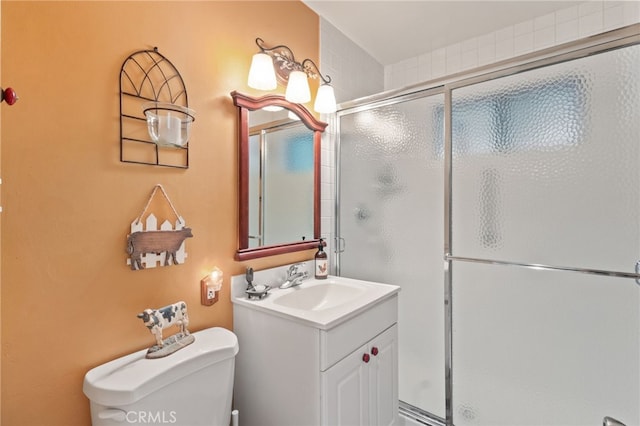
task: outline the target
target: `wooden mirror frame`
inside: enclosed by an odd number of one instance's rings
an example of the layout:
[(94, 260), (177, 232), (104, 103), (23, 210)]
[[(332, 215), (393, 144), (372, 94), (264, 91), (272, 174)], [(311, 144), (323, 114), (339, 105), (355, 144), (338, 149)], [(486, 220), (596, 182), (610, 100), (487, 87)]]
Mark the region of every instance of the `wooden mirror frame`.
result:
[[(321, 169), (320, 165), (321, 151), (321, 137), (328, 123), (318, 121), (304, 106), (287, 101), (283, 96), (270, 94), (259, 97), (254, 97), (234, 91), (230, 93), (234, 104), (238, 108), (239, 118), (238, 124), (239, 170), (239, 210), (238, 250), (235, 255), (235, 259), (240, 261), (312, 249), (318, 247), (320, 236), (320, 213), (321, 196), (320, 183)], [(249, 116), (249, 111), (258, 110), (266, 106), (279, 106), (287, 109), (298, 115), (307, 128), (313, 131), (314, 172), (313, 219), (313, 240), (274, 245), (249, 248)]]

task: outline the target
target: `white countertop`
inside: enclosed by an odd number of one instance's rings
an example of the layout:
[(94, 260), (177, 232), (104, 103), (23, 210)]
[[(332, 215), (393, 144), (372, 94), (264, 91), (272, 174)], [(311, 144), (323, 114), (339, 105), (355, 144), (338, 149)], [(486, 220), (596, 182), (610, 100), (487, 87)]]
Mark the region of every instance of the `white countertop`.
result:
[[(295, 321), (324, 330), (330, 329), (398, 293), (400, 289), (399, 286), (335, 276), (330, 276), (325, 280), (305, 279), (299, 286), (283, 289), (276, 287), (283, 282), (284, 272), (288, 265), (263, 271), (255, 271), (253, 285), (269, 285), (273, 287), (263, 299), (256, 300), (248, 298), (245, 292), (247, 285), (244, 274), (232, 277), (232, 303)], [(302, 299), (307, 302), (309, 297), (325, 297), (315, 304), (303, 303), (297, 303)], [(303, 299), (298, 297), (301, 293), (292, 297), (294, 292), (305, 292)], [(311, 289), (317, 286), (328, 286), (321, 289)], [(344, 294), (344, 299), (339, 298)]]

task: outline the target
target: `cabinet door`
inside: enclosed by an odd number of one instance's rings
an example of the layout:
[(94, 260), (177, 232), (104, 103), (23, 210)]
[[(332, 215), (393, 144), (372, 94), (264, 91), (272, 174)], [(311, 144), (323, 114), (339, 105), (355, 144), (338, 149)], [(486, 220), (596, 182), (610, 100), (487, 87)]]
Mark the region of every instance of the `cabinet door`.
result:
[[(323, 386), (322, 395), (323, 400), (322, 404), (323, 408), (322, 424), (326, 426), (371, 426), (369, 414), (369, 364), (363, 360), (364, 355), (368, 353), (368, 344), (356, 350), (322, 374), (322, 382)], [(366, 358), (370, 359), (370, 355)]]
[(370, 425), (383, 426), (389, 426), (397, 424), (398, 416), (398, 356), (397, 333), (397, 325), (394, 325), (368, 343), (370, 358), (368, 366), (369, 381), (370, 413)]

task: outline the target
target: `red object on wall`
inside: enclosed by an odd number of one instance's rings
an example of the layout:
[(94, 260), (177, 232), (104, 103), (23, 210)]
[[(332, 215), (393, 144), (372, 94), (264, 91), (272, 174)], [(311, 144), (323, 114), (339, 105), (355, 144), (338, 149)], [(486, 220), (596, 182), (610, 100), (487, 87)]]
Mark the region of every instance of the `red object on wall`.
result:
[(369, 354), (365, 353), (362, 358), (365, 363), (368, 363), (370, 361), (370, 357)]
[(9, 87), (5, 89), (4, 90), (0, 88), (0, 102), (5, 101), (8, 105), (12, 105), (19, 99), (14, 89), (13, 89)]
[(371, 354), (375, 356), (377, 356), (379, 351), (377, 347), (373, 347), (371, 350)]

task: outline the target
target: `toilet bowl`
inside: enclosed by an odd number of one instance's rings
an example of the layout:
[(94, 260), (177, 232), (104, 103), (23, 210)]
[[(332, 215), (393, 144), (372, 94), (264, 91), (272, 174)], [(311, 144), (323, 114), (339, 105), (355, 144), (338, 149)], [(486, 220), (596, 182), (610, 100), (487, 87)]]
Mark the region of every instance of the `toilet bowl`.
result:
[(125, 425), (129, 424), (150, 425), (228, 426), (230, 423), (235, 361), (239, 343), (235, 334), (223, 328), (216, 327), (193, 333), (195, 339), (194, 343), (164, 358), (152, 359), (145, 358), (147, 350), (142, 350), (93, 368), (85, 375), (83, 391), (90, 401), (92, 426)]

